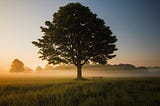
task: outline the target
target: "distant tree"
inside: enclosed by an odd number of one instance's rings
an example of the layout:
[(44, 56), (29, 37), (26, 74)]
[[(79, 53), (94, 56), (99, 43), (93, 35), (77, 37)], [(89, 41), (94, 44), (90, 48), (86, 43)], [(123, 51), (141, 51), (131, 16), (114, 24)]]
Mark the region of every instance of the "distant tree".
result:
[(89, 8), (84, 6), (79, 3), (72, 3), (60, 8), (53, 16), (53, 21), (46, 21), (45, 23), (46, 27), (41, 27), (41, 29), (44, 34), (41, 39), (38, 39), (38, 41), (33, 41), (32, 43), (39, 48), (40, 48), (38, 53), (42, 55), (39, 57), (43, 59), (41, 60), (46, 60), (51, 64), (57, 64), (61, 63), (70, 64), (74, 64), (77, 68), (77, 79), (82, 79), (82, 72), (81, 70), (83, 65), (89, 62), (91, 62), (101, 64), (106, 64), (108, 59), (111, 59), (116, 56), (112, 53), (117, 49), (114, 43), (117, 41), (116, 36), (113, 36), (109, 26), (106, 26), (104, 21), (101, 19), (97, 17), (97, 15), (92, 13)]
[(25, 67), (25, 71), (23, 72), (30, 73), (34, 71), (29, 67)]
[(45, 71), (52, 71), (54, 69), (53, 66), (49, 65), (51, 64), (46, 64), (46, 66), (44, 68)]
[(10, 72), (24, 72), (25, 70), (23, 62), (18, 59), (16, 59), (12, 62)]
[(44, 70), (39, 66), (37, 66), (36, 71), (37, 72), (42, 72)]

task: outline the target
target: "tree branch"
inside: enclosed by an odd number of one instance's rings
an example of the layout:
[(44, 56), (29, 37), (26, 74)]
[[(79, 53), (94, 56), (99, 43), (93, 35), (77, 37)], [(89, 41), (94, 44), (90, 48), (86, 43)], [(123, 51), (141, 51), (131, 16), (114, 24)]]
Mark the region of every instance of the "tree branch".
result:
[(83, 65), (91, 58), (89, 57), (85, 60), (84, 61), (81, 65)]

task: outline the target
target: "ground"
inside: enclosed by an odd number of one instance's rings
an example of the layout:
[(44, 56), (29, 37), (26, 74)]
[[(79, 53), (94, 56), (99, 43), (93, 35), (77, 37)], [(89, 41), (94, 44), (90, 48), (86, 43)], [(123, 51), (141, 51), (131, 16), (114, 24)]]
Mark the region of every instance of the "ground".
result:
[(160, 77), (131, 77), (133, 78), (123, 77), (125, 78), (120, 77), (112, 78), (113, 77), (107, 78), (88, 78), (87, 80), (79, 81), (73, 79), (75, 78), (53, 78), (49, 77), (45, 78), (46, 77), (26, 78), (20, 77), (16, 78), (12, 77), (8, 78), (7, 77), (3, 78), (0, 78), (0, 106), (158, 106), (160, 103)]

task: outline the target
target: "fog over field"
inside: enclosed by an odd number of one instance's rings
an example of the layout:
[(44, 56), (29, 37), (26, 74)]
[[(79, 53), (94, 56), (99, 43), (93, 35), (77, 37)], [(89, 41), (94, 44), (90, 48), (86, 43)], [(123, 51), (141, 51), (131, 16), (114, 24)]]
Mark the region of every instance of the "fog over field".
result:
[[(82, 76), (86, 78), (94, 78), (111, 77), (160, 77), (160, 67), (148, 67), (140, 66), (142, 67), (137, 67), (131, 64), (125, 64), (111, 65), (107, 64), (109, 65), (84, 65), (84, 67), (82, 69)], [(19, 71), (19, 68), (15, 67), (13, 71), (11, 71), (11, 67), (9, 71), (0, 71), (0, 77), (28, 77), (26, 78), (35, 77), (49, 77), (53, 78), (62, 77), (69, 77), (76, 78), (77, 74), (77, 70), (75, 66), (73, 65), (60, 65), (56, 66), (47, 64), (46, 65), (45, 67), (36, 66), (38, 67), (36, 69), (32, 69), (28, 67), (24, 69), (26, 70), (21, 71), (21, 68)]]
[[(113, 71), (99, 70), (88, 70), (84, 69), (83, 72), (83, 76), (87, 78), (90, 77), (96, 78), (109, 77), (160, 77), (160, 70), (154, 71), (156, 70), (150, 70), (147, 72), (143, 72), (135, 70), (129, 71), (125, 71), (121, 70), (117, 71), (111, 70)], [(61, 77), (59, 78), (64, 77), (71, 77), (76, 78), (77, 72), (76, 70), (52, 70), (54, 71), (41, 72), (37, 72), (27, 73), (23, 72), (19, 73), (13, 73), (9, 72), (1, 73), (0, 75), (1, 79), (3, 77), (25, 77), (23, 78), (28, 77), (26, 78), (33, 77), (49, 77), (56, 78)]]

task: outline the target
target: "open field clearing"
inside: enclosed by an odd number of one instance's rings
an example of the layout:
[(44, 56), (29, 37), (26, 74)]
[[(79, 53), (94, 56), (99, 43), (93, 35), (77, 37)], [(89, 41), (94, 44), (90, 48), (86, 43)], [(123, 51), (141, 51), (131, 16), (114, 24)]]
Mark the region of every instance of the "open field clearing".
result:
[(160, 78), (156, 77), (131, 77), (133, 78), (125, 77), (121, 77), (99, 78), (89, 78), (86, 80), (80, 81), (74, 80), (74, 78), (73, 77), (67, 78), (61, 78), (41, 77), (2, 77), (4, 78), (0, 78), (0, 106), (115, 106), (119, 105), (128, 106), (158, 106), (160, 103)]

